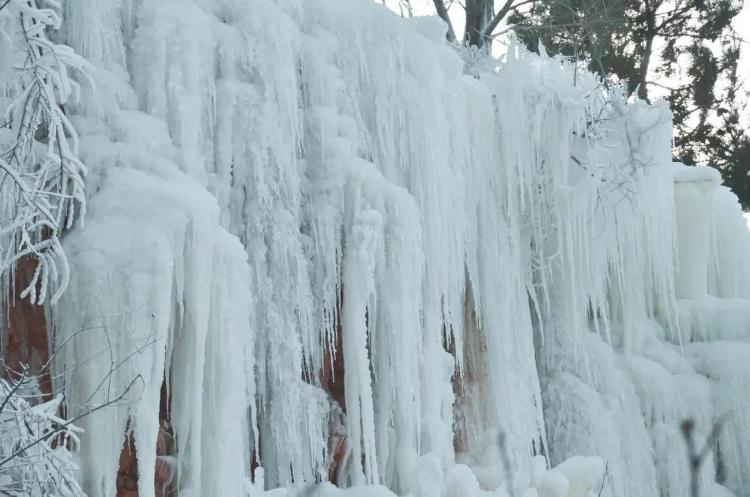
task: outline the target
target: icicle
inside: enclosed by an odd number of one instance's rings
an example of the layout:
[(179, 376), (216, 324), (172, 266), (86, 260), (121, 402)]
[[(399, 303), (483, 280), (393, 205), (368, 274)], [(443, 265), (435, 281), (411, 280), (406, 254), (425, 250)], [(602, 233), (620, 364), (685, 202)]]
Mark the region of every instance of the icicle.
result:
[[(682, 476), (664, 460), (676, 445), (673, 423), (686, 414), (699, 418), (702, 433), (720, 406), (740, 408), (747, 381), (729, 365), (721, 370), (709, 343), (687, 346), (689, 362), (679, 355), (689, 340), (745, 340), (750, 317), (747, 246), (736, 202), (707, 170), (674, 168), (671, 163), (671, 122), (665, 105), (626, 101), (624, 88), (602, 89), (598, 78), (544, 52), (537, 56), (515, 43), (502, 60), (465, 60), (444, 42), (444, 25), (432, 18), (401, 19), (369, 0), (82, 1), (65, 3), (66, 41), (93, 63), (97, 93), (85, 89), (70, 118), (80, 135), (80, 155), (88, 168), (89, 222), (63, 242), (71, 264), (71, 286), (52, 310), (59, 339), (72, 338), (57, 368), (66, 373), (69, 408), (85, 408), (133, 386), (126, 403), (89, 420), (82, 454), (91, 495), (113, 496), (119, 453), (130, 430), (138, 452), (140, 496), (152, 496), (161, 384), (168, 385), (176, 447), (174, 482), (183, 495), (264, 495), (264, 486), (297, 488), (335, 476), (340, 484), (382, 484), (399, 493), (475, 496), (507, 487), (528, 496), (591, 486), (602, 478), (600, 459), (564, 461), (577, 454), (608, 459), (603, 496), (678, 495)], [(744, 492), (746, 446), (722, 439), (732, 489)], [(321, 378), (344, 354), (343, 400), (324, 390)], [(328, 442), (339, 422), (345, 423), (345, 462)], [(324, 485), (320, 495), (344, 496), (355, 492)], [(737, 421), (726, 434), (746, 439), (744, 425)], [(248, 481), (252, 459), (260, 465), (254, 485)], [(387, 489), (370, 485), (372, 495), (392, 496)]]

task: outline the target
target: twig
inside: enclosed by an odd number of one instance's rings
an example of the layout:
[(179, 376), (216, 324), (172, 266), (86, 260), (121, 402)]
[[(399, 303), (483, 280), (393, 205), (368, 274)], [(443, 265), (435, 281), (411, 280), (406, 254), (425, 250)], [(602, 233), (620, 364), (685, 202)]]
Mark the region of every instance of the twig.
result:
[(0, 406), (0, 414), (1, 414), (12, 397), (18, 390), (25, 380), (28, 369), (25, 365), (22, 369), (22, 374), (21, 378), (17, 381), (15, 383), (8, 393)]
[(49, 432), (30, 443), (18, 449), (0, 462), (0, 468), (10, 461), (14, 459), (27, 450), (59, 433), (64, 432), (67, 427), (74, 425), (77, 421), (86, 417), (104, 408), (112, 405), (123, 399), (129, 392), (138, 380), (145, 383), (141, 375), (137, 375), (130, 383), (122, 393), (117, 397), (87, 410), (62, 424), (58, 425), (58, 428)]
[(535, 2), (537, 0), (525, 0), (518, 3), (513, 3), (517, 0), (506, 0), (505, 4), (500, 9), (493, 17), (489, 23), (482, 29), (480, 38), (483, 45), (485, 41), (488, 41), (492, 39), (492, 34), (499, 24), (506, 16), (510, 10), (528, 4)]

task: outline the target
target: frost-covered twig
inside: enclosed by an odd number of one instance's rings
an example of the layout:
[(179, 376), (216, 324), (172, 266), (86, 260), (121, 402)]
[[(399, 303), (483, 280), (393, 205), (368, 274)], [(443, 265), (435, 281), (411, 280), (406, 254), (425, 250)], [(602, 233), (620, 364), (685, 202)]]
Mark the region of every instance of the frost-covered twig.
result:
[[(76, 331), (55, 350), (51, 352), (48, 360), (32, 372), (27, 365), (22, 364), (14, 369), (2, 363), (0, 373), (0, 495), (15, 497), (86, 497), (76, 478), (77, 468), (70, 453), (78, 449), (81, 430), (77, 425), (81, 420), (111, 406), (126, 402), (139, 384), (144, 385), (143, 376), (137, 375), (115, 392), (108, 388), (106, 394), (94, 404), (91, 397), (81, 405), (63, 405), (64, 395), (60, 392), (42, 393), (39, 385), (47, 384), (50, 379), (50, 366), (54, 358), (80, 334), (87, 332), (94, 328), (81, 328)], [(108, 371), (102, 371), (102, 380), (95, 392), (100, 390), (126, 360), (111, 363)], [(153, 345), (154, 339), (141, 346), (133, 355)]]
[(38, 7), (35, 0), (8, 0), (0, 14), (0, 31), (5, 32), (15, 28), (15, 36), (11, 36), (11, 46), (16, 48), (18, 59), (13, 80), (6, 91), (11, 97), (0, 132), (0, 137), (10, 138), (0, 142), (0, 203), (3, 216), (0, 220), (0, 273), (7, 278), (21, 259), (32, 258), (37, 262), (31, 279), (21, 293), (22, 298), (29, 297), (32, 303), (43, 303), (48, 293), (54, 303), (68, 284), (69, 270), (60, 240), (63, 230), (71, 228), (75, 218), (82, 219), (85, 209), (84, 178), (87, 169), (78, 158), (77, 134), (61, 106), (78, 92), (78, 84), (68, 75), (72, 69), (85, 76), (86, 62), (67, 46), (54, 44), (47, 39), (45, 29), (59, 27), (60, 19), (53, 10)]
[(15, 379), (0, 379), (0, 398), (4, 407), (0, 415), (0, 457), (3, 461), (0, 465), (0, 493), (13, 497), (43, 497), (55, 495), (67, 497), (84, 497), (85, 495), (74, 477), (77, 467), (72, 460), (69, 448), (77, 445), (79, 429), (71, 422), (65, 422), (58, 415), (62, 397), (58, 396), (46, 402), (36, 405), (30, 404), (20, 391), (36, 387), (35, 377), (28, 375), (26, 368), (22, 368), (24, 375)]
[[(123, 392), (116, 397), (94, 406), (77, 415), (71, 419), (66, 421), (56, 417), (49, 416), (52, 423), (50, 428), (39, 434), (37, 438), (30, 441), (25, 445), (21, 445), (16, 451), (9, 454), (0, 461), (0, 469), (14, 459), (20, 456), (30, 449), (51, 439), (73, 432), (80, 431), (76, 428), (75, 423), (83, 418), (91, 415), (100, 410), (113, 405), (124, 399), (138, 382), (143, 382), (142, 375), (137, 375), (128, 385)], [(54, 410), (56, 411), (62, 400), (62, 396), (58, 395), (55, 399), (59, 399)], [(54, 400), (41, 405), (46, 405), (55, 400)]]
[(37, 391), (42, 375), (31, 375), (27, 366), (22, 366), (19, 372), (7, 379), (0, 378), (0, 494), (15, 497), (86, 497), (74, 474), (79, 470), (72, 460), (71, 451), (79, 445), (79, 435), (82, 431), (76, 426), (78, 421), (125, 399), (139, 382), (144, 382), (140, 375), (136, 376), (118, 396), (110, 397), (96, 405), (90, 405), (70, 419), (66, 419), (61, 415), (63, 396), (58, 394), (50, 400), (37, 404), (29, 400), (41, 397), (28, 391)]

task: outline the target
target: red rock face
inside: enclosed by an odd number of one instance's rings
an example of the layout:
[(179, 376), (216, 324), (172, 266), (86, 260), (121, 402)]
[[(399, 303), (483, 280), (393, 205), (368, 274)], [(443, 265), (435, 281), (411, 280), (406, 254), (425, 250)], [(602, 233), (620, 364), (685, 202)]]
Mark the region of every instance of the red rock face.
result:
[[(456, 369), (452, 377), (452, 385), (455, 398), (454, 407), (454, 453), (472, 452), (472, 439), (470, 432), (478, 426), (485, 426), (479, 408), (486, 399), (483, 395), (483, 390), (489, 383), (487, 375), (487, 344), (479, 328), (472, 289), (468, 281), (466, 285), (464, 307), (463, 366), (462, 375)], [(455, 346), (445, 348), (455, 357), (456, 353)]]
[(137, 452), (132, 434), (124, 441), (120, 456), (117, 477), (117, 497), (138, 497), (138, 477)]
[(156, 497), (172, 497), (177, 495), (177, 491), (176, 484), (177, 480), (176, 467), (169, 461), (174, 461), (174, 457), (176, 450), (174, 436), (171, 424), (171, 414), (169, 406), (169, 400), (167, 383), (165, 379), (162, 384), (160, 400), (159, 427), (156, 449), (157, 458), (155, 472), (155, 483)]
[[(345, 371), (343, 348), (343, 332), (339, 318), (336, 322), (336, 334), (335, 351), (330, 350), (330, 346), (326, 343), (324, 349), (324, 359), (320, 375), (320, 385), (329, 395), (330, 408), (328, 442), (329, 459), (328, 464), (329, 472), (328, 477), (330, 482), (337, 482), (342, 468), (343, 460), (346, 454), (346, 406), (344, 377)], [(338, 315), (341, 315), (341, 306), (339, 306)], [(339, 298), (343, 300), (343, 292)]]
[(157, 440), (157, 459), (155, 471), (155, 485), (157, 497), (171, 497), (177, 495), (176, 480), (176, 467), (169, 461), (175, 461), (173, 457), (175, 453), (174, 441), (171, 424), (166, 420), (160, 420), (160, 428)]
[[(176, 470), (170, 462), (174, 460), (175, 446), (170, 417), (168, 390), (166, 380), (162, 385), (160, 398), (159, 431), (155, 448), (157, 456), (155, 471), (155, 497), (173, 497), (177, 495), (176, 482)], [(137, 453), (132, 432), (124, 442), (120, 456), (117, 483), (117, 497), (137, 497), (139, 474), (138, 470)]]
[(324, 359), (320, 375), (320, 385), (340, 407), (346, 413), (346, 405), (344, 376), (345, 370), (343, 348), (343, 331), (341, 327), (340, 320), (336, 321), (336, 340), (334, 345), (335, 351), (330, 350), (330, 345), (326, 343), (324, 349)]
[[(167, 458), (158, 458), (155, 470), (155, 496), (160, 497), (172, 497), (178, 495), (174, 484), (176, 480), (173, 467), (169, 462), (169, 456), (174, 455), (174, 447), (171, 426), (167, 420), (161, 420), (156, 449), (157, 456), (167, 456)], [(124, 442), (120, 455), (116, 486), (117, 490), (117, 497), (139, 497), (138, 487), (139, 475), (137, 457), (137, 450), (132, 432)]]
[[(28, 299), (20, 299), (16, 298), (9, 300), (0, 313), (4, 318), (0, 323), (1, 339), (0, 346), (5, 367), (0, 373), (7, 377), (9, 372), (7, 368), (18, 371), (23, 364), (28, 365), (30, 374), (37, 376), (41, 375), (39, 387), (44, 394), (51, 394), (51, 383), (48, 371), (42, 371), (43, 366), (47, 363), (49, 357), (47, 328), (44, 312), (41, 306), (31, 304)], [(31, 259), (24, 259), (16, 268), (15, 286), (18, 290), (25, 288), (33, 273), (36, 263)]]

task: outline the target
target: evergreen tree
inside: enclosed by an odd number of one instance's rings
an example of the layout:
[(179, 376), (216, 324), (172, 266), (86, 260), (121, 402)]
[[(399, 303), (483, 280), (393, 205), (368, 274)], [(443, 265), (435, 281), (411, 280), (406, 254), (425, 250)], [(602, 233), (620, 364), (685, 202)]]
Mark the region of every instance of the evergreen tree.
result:
[(742, 7), (742, 0), (537, 0), (526, 12), (512, 11), (508, 18), (511, 28), (530, 49), (538, 51), (540, 41), (548, 51), (584, 60), (590, 69), (600, 73), (606, 81), (627, 81), (629, 92), (647, 100), (656, 96), (664, 97), (672, 108), (675, 126), (675, 158), (689, 164), (709, 164), (723, 171), (725, 181), (737, 194), (746, 209), (750, 207), (750, 136), (744, 128), (741, 117), (747, 97), (737, 73), (741, 42), (745, 43), (730, 24)]

